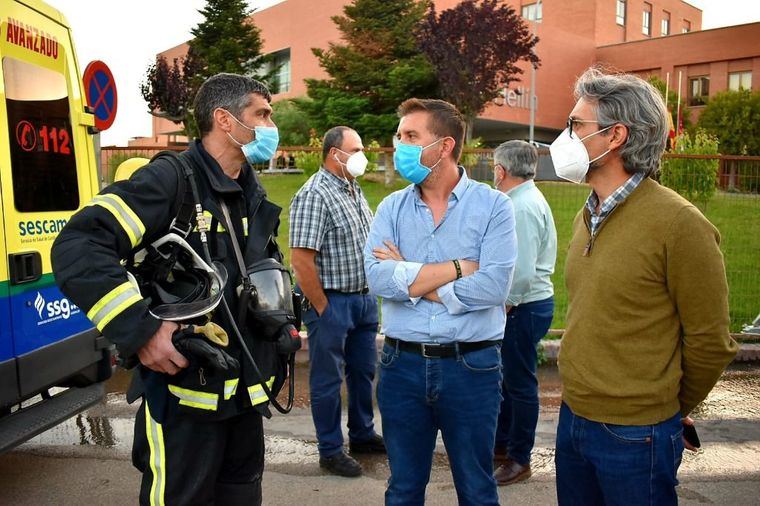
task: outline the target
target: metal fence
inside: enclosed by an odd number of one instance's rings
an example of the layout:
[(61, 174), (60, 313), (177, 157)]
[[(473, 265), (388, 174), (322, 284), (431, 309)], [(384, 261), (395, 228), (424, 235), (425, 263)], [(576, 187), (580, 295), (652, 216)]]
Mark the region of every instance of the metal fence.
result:
[[(664, 159), (692, 158), (700, 160), (717, 160), (718, 166), (715, 192), (709, 200), (699, 204), (700, 209), (721, 233), (721, 249), (724, 255), (728, 280), (732, 331), (740, 331), (743, 324), (751, 322), (760, 311), (760, 157), (691, 155), (675, 155), (667, 154)], [(558, 258), (554, 276), (556, 307), (554, 328), (563, 328), (567, 302), (564, 280), (564, 256), (570, 237), (572, 220), (582, 206), (590, 191), (588, 186), (564, 182), (555, 175), (548, 150), (541, 149), (536, 180), (553, 210), (558, 233)], [(289, 174), (297, 173), (299, 178), (304, 178), (297, 163), (304, 153), (312, 154), (318, 163), (322, 156), (320, 147), (280, 147), (276, 158), (270, 162), (256, 167), (264, 176), (264, 185), (276, 185), (279, 178), (266, 175)], [(104, 184), (111, 181), (118, 164), (129, 158), (137, 156), (149, 158), (165, 148), (161, 147), (139, 148), (102, 148), (101, 153), (101, 173)], [(488, 182), (492, 181), (492, 149), (464, 150), (463, 162), (472, 178)], [(368, 157), (375, 163), (374, 171), (385, 176), (372, 178), (392, 185), (397, 176), (393, 169), (392, 148), (368, 149)], [(279, 203), (287, 213), (289, 198)], [(173, 147), (168, 149), (182, 151), (184, 147)]]

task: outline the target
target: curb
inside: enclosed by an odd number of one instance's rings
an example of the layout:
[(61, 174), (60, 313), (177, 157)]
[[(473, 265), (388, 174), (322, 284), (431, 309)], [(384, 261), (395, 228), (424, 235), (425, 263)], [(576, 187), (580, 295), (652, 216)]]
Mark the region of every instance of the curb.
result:
[[(742, 342), (742, 339), (747, 339), (747, 335), (737, 334), (731, 334), (739, 342), (740, 348), (733, 362), (747, 362), (760, 361), (760, 343), (752, 343)], [(545, 358), (549, 363), (556, 364), (561, 344), (561, 337), (560, 339), (542, 340), (541, 345), (543, 349)], [(308, 338), (305, 330), (300, 332), (302, 346), (296, 355), (296, 363), (304, 363), (308, 362)], [(384, 337), (382, 334), (377, 334), (376, 341), (378, 352), (382, 348)], [(562, 335), (562, 330), (551, 329), (548, 335)]]

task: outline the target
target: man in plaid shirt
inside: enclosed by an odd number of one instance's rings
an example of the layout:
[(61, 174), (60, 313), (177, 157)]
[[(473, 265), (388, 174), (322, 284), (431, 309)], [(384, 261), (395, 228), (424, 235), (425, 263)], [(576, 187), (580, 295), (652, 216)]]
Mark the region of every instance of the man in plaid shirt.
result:
[(292, 199), (290, 210), (290, 231), (291, 263), (301, 290), (307, 300), (303, 319), (307, 327), (309, 340), (311, 406), (318, 442), (320, 466), (337, 475), (350, 477), (361, 476), (362, 469), (358, 462), (344, 452), (341, 422), (341, 403), (340, 390), (344, 373), (347, 381), (349, 444), (352, 453), (386, 452), (383, 440), (374, 430), (372, 392), (377, 360), (376, 337), (378, 322), (377, 300), (369, 294), (363, 267), (363, 251), (372, 218), (371, 211), (356, 178), (364, 172), (367, 164), (360, 135), (348, 127), (339, 126), (328, 130), (323, 141), (323, 164), (319, 171), (308, 180)]

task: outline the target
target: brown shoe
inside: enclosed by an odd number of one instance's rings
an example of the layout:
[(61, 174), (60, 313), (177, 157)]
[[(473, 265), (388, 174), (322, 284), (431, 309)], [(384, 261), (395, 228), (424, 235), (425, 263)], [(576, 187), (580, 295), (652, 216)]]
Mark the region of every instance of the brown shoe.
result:
[(528, 479), (532, 473), (530, 464), (522, 465), (510, 459), (506, 463), (498, 467), (494, 473), (494, 477), (499, 486), (509, 485), (521, 481)]

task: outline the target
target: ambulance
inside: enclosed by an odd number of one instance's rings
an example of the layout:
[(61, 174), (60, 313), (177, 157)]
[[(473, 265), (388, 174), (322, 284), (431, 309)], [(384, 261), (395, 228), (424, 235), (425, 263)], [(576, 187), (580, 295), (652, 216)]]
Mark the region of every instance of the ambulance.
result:
[(6, 451), (100, 401), (104, 392), (103, 382), (113, 374), (112, 347), (96, 330), (83, 312), (62, 294), (56, 286), (51, 270), (50, 251), (55, 237), (75, 212), (86, 204), (100, 190), (93, 139), (95, 116), (87, 103), (69, 26), (62, 13), (37, 0), (0, 0), (0, 452)]

